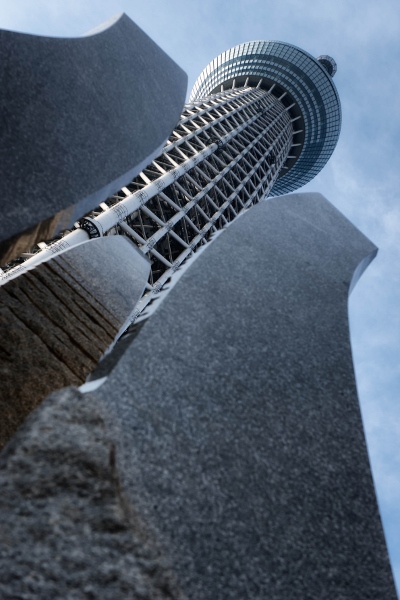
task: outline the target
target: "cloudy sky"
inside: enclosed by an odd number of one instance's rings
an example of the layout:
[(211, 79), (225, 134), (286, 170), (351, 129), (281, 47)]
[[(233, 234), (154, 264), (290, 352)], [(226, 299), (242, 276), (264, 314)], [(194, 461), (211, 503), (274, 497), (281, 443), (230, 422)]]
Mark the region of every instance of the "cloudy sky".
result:
[(399, 153), (400, 121), (400, 0), (287, 0), (119, 0), (15, 0), (7, 2), (0, 3), (0, 28), (53, 36), (79, 36), (117, 13), (125, 12), (153, 38), (189, 74), (189, 89), (205, 65), (220, 52), (242, 42), (257, 39), (281, 40), (299, 46), (313, 55), (331, 54), (339, 65), (335, 81), (342, 101), (343, 125), (339, 143), (328, 165), (304, 190), (321, 192), (379, 247), (379, 254), (357, 285), (350, 300), (351, 335), (361, 407), (377, 493), (397, 586), (400, 591), (400, 315), (400, 199), (400, 166)]

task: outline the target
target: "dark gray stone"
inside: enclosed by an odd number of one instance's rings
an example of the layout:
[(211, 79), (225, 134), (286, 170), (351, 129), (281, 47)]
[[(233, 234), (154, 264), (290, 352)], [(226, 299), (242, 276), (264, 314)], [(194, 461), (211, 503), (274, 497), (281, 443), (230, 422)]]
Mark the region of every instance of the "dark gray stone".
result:
[(67, 389), (49, 397), (39, 410), (32, 414), (0, 457), (0, 595), (3, 600), (61, 599), (66, 600), (91, 599), (114, 600), (120, 599), (169, 600), (182, 598), (173, 573), (159, 545), (138, 511), (129, 502), (122, 491), (115, 463), (115, 447), (112, 433), (106, 424), (110, 419), (101, 401), (88, 395), (84, 396), (74, 389)]
[(129, 316), (138, 301), (142, 295), (150, 273), (150, 261), (127, 236), (108, 236), (90, 240), (91, 241), (72, 248), (54, 259), (70, 276), (77, 280), (85, 291), (110, 312), (110, 319), (119, 328)]
[(285, 600), (314, 599), (357, 600), (396, 599), (396, 595), (373, 486), (356, 391), (348, 329), (347, 303), (349, 287), (358, 264), (372, 260), (377, 249), (319, 194), (295, 194), (262, 202), (249, 210), (217, 238), (190, 267), (152, 318), (147, 321), (104, 385), (94, 392), (115, 416), (118, 435), (117, 459), (123, 484), (132, 503), (168, 551), (186, 597), (198, 600), (251, 599)]
[(8, 441), (25, 418), (49, 393), (65, 386), (82, 384), (114, 340), (142, 294), (149, 275), (150, 263), (128, 238), (121, 236), (109, 236), (92, 240), (71, 249), (0, 287), (0, 410), (2, 417), (0, 421), (0, 448)]
[(76, 220), (137, 175), (157, 154), (178, 120), (185, 98), (187, 76), (139, 27), (123, 14), (105, 29), (80, 38), (61, 39), (35, 36), (0, 30), (0, 196), (2, 200), (2, 214), (0, 230), (0, 242), (56, 215), (47, 236), (72, 225)]

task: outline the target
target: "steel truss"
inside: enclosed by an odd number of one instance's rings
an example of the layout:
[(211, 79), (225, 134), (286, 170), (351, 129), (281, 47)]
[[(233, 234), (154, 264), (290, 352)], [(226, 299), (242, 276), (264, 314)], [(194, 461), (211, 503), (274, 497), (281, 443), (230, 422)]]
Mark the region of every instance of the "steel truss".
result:
[(272, 93), (258, 88), (245, 87), (226, 90), (185, 106), (180, 120), (160, 155), (131, 182), (78, 222), (75, 230), (66, 233), (61, 240), (39, 244), (33, 253), (24, 255), (25, 262), (16, 266), (10, 264), (4, 271), (1, 278), (3, 283), (53, 255), (90, 238), (118, 234), (127, 235), (152, 262), (151, 272), (145, 295), (140, 303), (142, 311), (186, 259), (201, 246), (207, 243), (214, 232), (224, 227), (250, 206), (268, 195), (289, 155), (295, 133), (288, 109)]

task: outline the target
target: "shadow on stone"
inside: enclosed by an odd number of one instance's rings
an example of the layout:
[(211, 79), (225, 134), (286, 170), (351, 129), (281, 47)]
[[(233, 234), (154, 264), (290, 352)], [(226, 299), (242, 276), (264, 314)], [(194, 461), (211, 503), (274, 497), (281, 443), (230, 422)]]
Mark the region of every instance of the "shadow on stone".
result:
[(110, 345), (142, 294), (147, 281), (150, 268), (149, 262), (125, 236), (111, 236), (96, 239), (71, 249), (2, 286), (0, 290), (0, 368), (2, 383), (0, 389), (0, 407), (2, 415), (0, 431), (0, 448), (13, 435), (28, 413), (32, 410), (52, 391), (70, 385), (80, 385), (97, 365), (101, 357)]

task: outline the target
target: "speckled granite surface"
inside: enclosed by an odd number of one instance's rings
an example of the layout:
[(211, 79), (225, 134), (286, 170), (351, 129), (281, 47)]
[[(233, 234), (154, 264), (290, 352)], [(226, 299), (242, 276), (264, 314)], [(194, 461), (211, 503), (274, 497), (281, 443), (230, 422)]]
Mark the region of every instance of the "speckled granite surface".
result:
[(369, 600), (396, 598), (366, 451), (356, 390), (349, 337), (347, 309), (348, 288), (359, 262), (372, 259), (377, 249), (319, 194), (295, 194), (269, 200), (250, 209), (215, 240), (189, 269), (150, 320), (144, 326), (107, 381), (96, 393), (119, 418), (119, 448), (117, 452), (123, 482), (133, 504), (137, 505), (170, 554), (184, 593), (195, 600), (255, 599), (282, 600), (314, 599)]
[(121, 487), (115, 463), (115, 441), (111, 430), (108, 426), (109, 416), (98, 398), (84, 397), (75, 388), (68, 388), (48, 397), (39, 410), (32, 414), (0, 457), (0, 597), (4, 600), (46, 600), (50, 599), (77, 600), (183, 600), (171, 566), (136, 508), (129, 503)]
[[(0, 241), (7, 239), (66, 209), (54, 222), (54, 230), (70, 227), (81, 216), (133, 178), (151, 161), (176, 125), (185, 99), (187, 75), (135, 24), (124, 14), (97, 33), (77, 38), (51, 38), (0, 30), (0, 196), (2, 200), (2, 217), (0, 227)], [(46, 230), (48, 238), (55, 233)]]

